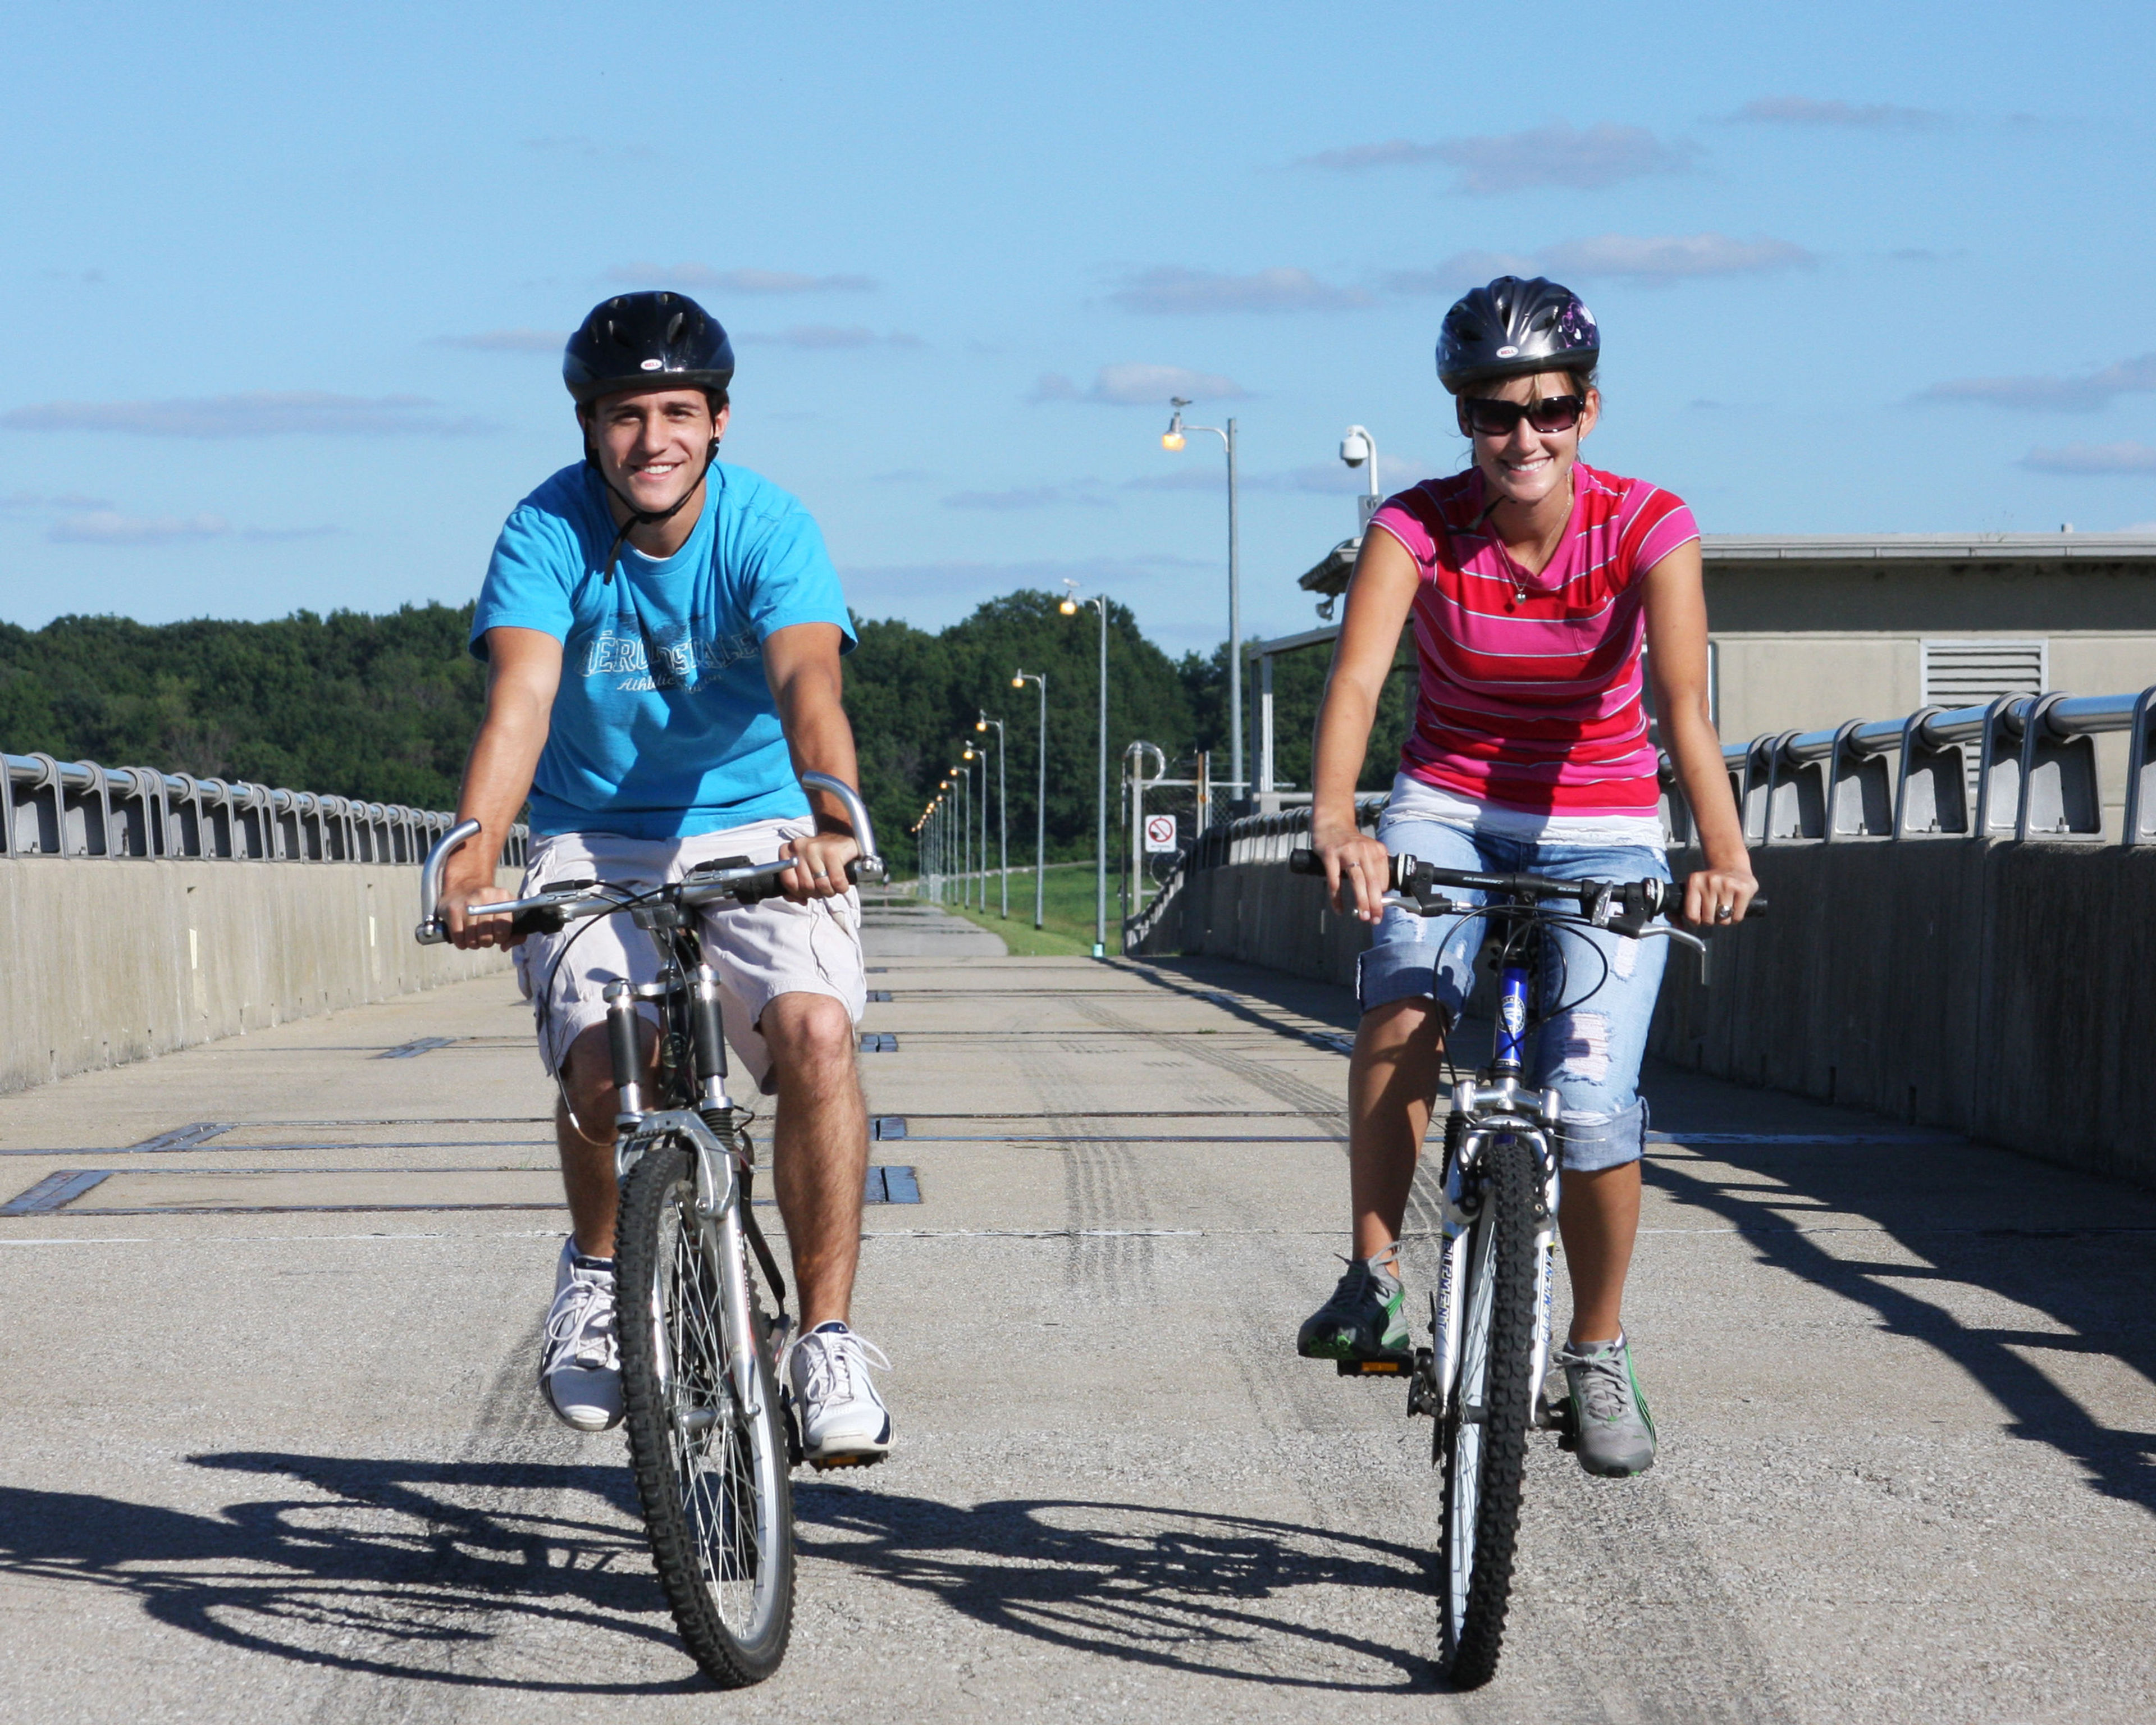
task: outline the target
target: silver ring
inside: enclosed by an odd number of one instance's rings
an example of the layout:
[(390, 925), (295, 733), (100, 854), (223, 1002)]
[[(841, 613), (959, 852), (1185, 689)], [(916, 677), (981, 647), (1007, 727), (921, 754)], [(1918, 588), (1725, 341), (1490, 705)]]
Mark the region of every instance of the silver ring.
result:
[(1716, 913), (1716, 921), (1729, 921), (1733, 914), (1732, 906), (1727, 905), (1723, 905), (1717, 907)]
[(813, 873), (813, 878), (820, 879), (825, 879), (829, 878), (828, 871), (824, 870), (814, 870)]

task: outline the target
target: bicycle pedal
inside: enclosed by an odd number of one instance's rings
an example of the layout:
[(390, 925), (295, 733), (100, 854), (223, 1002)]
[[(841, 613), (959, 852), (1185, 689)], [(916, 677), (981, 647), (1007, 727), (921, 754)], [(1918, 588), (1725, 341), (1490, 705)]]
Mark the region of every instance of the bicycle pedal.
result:
[(1341, 1376), (1405, 1375), (1414, 1371), (1415, 1363), (1412, 1353), (1404, 1352), (1359, 1359), (1335, 1361), (1337, 1374)]
[(878, 1452), (837, 1455), (824, 1458), (808, 1458), (809, 1466), (819, 1473), (837, 1469), (865, 1467), (880, 1464), (886, 1459), (886, 1452)]

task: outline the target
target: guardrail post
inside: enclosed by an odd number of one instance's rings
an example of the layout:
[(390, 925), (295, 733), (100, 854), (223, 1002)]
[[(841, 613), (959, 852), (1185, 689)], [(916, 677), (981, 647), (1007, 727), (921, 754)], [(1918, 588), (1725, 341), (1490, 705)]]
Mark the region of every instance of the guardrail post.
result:
[(1793, 758), (1789, 746), (1799, 733), (1793, 731), (1775, 740), (1770, 754), (1767, 818), (1767, 842), (1820, 839), (1825, 833), (1825, 761), (1801, 762)]
[(183, 773), (177, 776), (184, 788), (179, 799), (167, 798), (167, 819), (162, 855), (176, 858), (202, 858), (210, 854), (206, 843), (207, 832), (203, 799), (205, 788), (203, 782)]
[(1925, 734), (1926, 721), (1945, 708), (1932, 704), (1910, 715), (1903, 723), (1900, 773), (1897, 790), (1894, 835), (1898, 839), (1937, 834), (1961, 834), (1969, 831), (1966, 769), (1963, 748), (1956, 743), (1933, 744)]
[(2093, 737), (2086, 735), (2064, 736), (2055, 734), (2049, 721), (2050, 711), (2067, 696), (2050, 691), (2030, 701), (2024, 721), (2020, 769), (2020, 798), (2014, 837), (2085, 835), (2101, 838), (2102, 822)]
[(1746, 751), (1741, 785), (1735, 785), (1744, 837), (1748, 845), (1759, 845), (1768, 842), (1768, 809), (1772, 777), (1772, 752), (1779, 739), (1770, 735), (1755, 737)]
[(17, 854), (53, 855), (64, 854), (65, 815), (59, 762), (50, 755), (35, 752), (28, 757), (38, 767), (38, 776), (27, 785), (13, 787)]
[(1970, 830), (1974, 837), (2004, 836), (2015, 832), (2023, 788), (2021, 742), (2026, 732), (2025, 715), (2032, 702), (2028, 696), (2006, 695), (1994, 698), (1986, 707), (1979, 754), (1975, 822)]
[(2122, 841), (2127, 847), (2156, 841), (2156, 686), (2150, 687), (2137, 697), (2131, 716), (2126, 799)]
[(1822, 839), (1828, 843), (1843, 838), (1876, 838), (1888, 836), (1893, 829), (1894, 788), (1883, 755), (1858, 752), (1851, 739), (1865, 721), (1852, 720), (1838, 727), (1828, 762), (1825, 798), (1827, 806)]
[(81, 760), (72, 764), (86, 776), (87, 783), (78, 790), (70, 790), (63, 774), (55, 779), (64, 814), (64, 841), (61, 854), (98, 857), (110, 855), (108, 787), (105, 768), (93, 762)]
[[(141, 768), (122, 768), (108, 778), (107, 805), (110, 816), (109, 854), (146, 860), (158, 855), (158, 843), (163, 825), (163, 778)], [(123, 778), (128, 788), (122, 793), (116, 786)]]

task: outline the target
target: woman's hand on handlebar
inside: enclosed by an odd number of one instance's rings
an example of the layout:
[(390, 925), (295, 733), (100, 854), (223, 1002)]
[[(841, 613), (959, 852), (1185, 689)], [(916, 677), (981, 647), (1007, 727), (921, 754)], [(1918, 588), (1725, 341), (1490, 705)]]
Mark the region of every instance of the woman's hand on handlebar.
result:
[(513, 894), (493, 884), (463, 886), (444, 884), (435, 912), (447, 931), (449, 943), (463, 950), (472, 950), (498, 947), (506, 948), (518, 946), (526, 937), (512, 932), (511, 918), (482, 914), (485, 905), (510, 901)]
[(1377, 922), (1383, 914), (1383, 901), (1389, 885), (1391, 858), (1381, 842), (1364, 834), (1352, 824), (1327, 822), (1313, 826), (1312, 845), (1322, 863), (1333, 908), (1370, 923)]
[(1730, 866), (1712, 867), (1691, 872), (1685, 883), (1684, 919), (1697, 927), (1728, 927), (1743, 921), (1748, 906), (1758, 891), (1758, 883), (1748, 864), (1741, 863)]
[(850, 888), (846, 867), (862, 854), (856, 840), (849, 834), (819, 832), (788, 841), (780, 850), (781, 857), (796, 859), (796, 866), (777, 878), (785, 898), (797, 903), (805, 903), (812, 898), (842, 897)]

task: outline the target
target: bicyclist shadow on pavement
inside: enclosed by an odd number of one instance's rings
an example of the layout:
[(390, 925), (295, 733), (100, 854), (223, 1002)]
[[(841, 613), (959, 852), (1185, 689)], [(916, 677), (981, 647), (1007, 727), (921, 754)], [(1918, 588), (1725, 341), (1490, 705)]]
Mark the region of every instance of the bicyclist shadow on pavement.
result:
[[(983, 1625), (1088, 1656), (1285, 1687), (1381, 1694), (1435, 1689), (1426, 1648), (1430, 1589), (1427, 1552), (1388, 1541), (1251, 1517), (1130, 1503), (1050, 1498), (1008, 1498), (965, 1507), (900, 1493), (814, 1482), (796, 1482), (796, 1538), (801, 1554), (932, 1597)], [(1402, 1631), (1393, 1643), (1358, 1631), (1394, 1617)]]
[[(1944, 1141), (1936, 1145), (1714, 1144), (1697, 1153), (1650, 1153), (1645, 1174), (1650, 1189), (1732, 1222), (1765, 1265), (1801, 1278), (1871, 1313), (1883, 1332), (1922, 1341), (1955, 1363), (2005, 1410), (2010, 1435), (2046, 1445), (2079, 1464), (2102, 1492), (2156, 1511), (2156, 1434), (2107, 1426), (2037, 1362), (2063, 1353), (2107, 1354), (2156, 1382), (2156, 1337), (2142, 1318), (2156, 1285), (2148, 1242), (2156, 1231), (2156, 1198), (2124, 1183), (2066, 1170), (1990, 1147)], [(1900, 1252), (1857, 1247), (1866, 1231), (1801, 1232), (1807, 1220), (1874, 1223)], [(1825, 1131), (1896, 1132), (1895, 1123), (1845, 1111)], [(2025, 1308), (2027, 1317), (1999, 1325), (1963, 1314), (1996, 1312), (2001, 1304)], [(1890, 1378), (1876, 1386), (1882, 1396), (1900, 1394)]]
[[(285, 1454), (235, 1453), (193, 1457), (195, 1466), (255, 1478), (272, 1489), (199, 1514), (88, 1494), (0, 1487), (0, 1573), (129, 1594), (154, 1619), (217, 1644), (377, 1678), (543, 1692), (603, 1695), (664, 1694), (706, 1686), (682, 1658), (628, 1498), (633, 1488), (622, 1469), (536, 1463), (418, 1462)], [(594, 1632), (631, 1638), (645, 1647), (567, 1662), (557, 1656), (562, 1635), (590, 1646)], [(623, 1673), (656, 1668), (667, 1675), (625, 1681)]]

